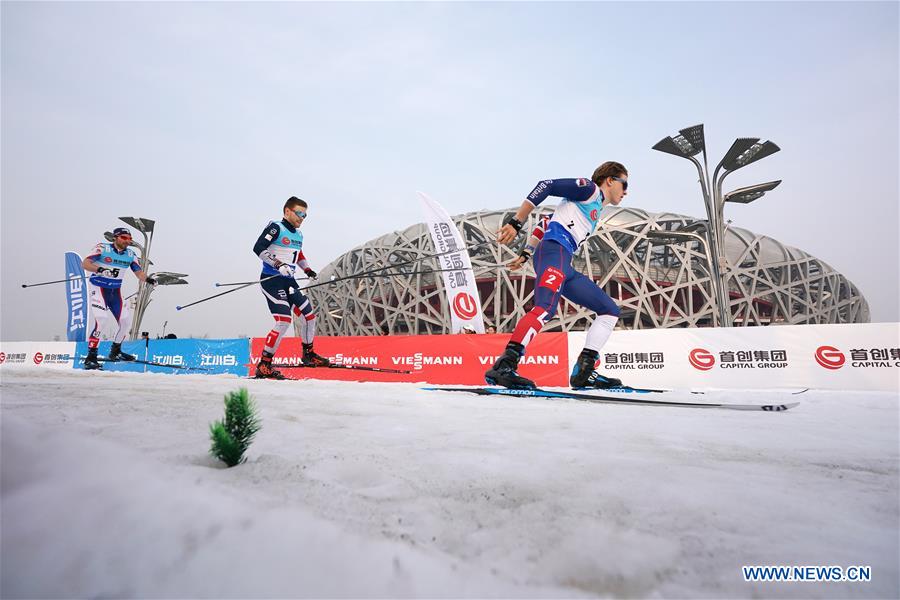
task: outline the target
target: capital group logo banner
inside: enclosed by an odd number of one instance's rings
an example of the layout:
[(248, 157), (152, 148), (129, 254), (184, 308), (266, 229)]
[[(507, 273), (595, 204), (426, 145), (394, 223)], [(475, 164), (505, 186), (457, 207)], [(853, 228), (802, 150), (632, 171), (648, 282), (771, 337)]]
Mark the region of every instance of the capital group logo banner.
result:
[[(615, 331), (601, 352), (597, 369), (629, 384), (642, 387), (752, 389), (793, 388), (900, 391), (900, 324), (894, 323), (843, 325), (815, 325)], [(581, 332), (569, 333), (569, 357), (577, 356), (584, 343), (585, 334)]]
[(72, 368), (76, 344), (72, 342), (2, 342), (0, 346), (0, 368), (4, 369), (17, 368), (30, 368), (44, 370), (49, 369)]

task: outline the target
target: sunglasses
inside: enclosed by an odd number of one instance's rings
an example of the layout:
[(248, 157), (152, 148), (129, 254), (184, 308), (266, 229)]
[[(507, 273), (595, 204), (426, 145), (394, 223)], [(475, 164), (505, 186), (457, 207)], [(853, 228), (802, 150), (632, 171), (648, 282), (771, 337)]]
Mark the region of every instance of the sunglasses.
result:
[(627, 191), (628, 187), (628, 181), (624, 179), (617, 177), (611, 177), (612, 180), (617, 181), (621, 183), (623, 187), (623, 191)]
[(115, 237), (127, 241), (131, 241), (132, 239), (132, 237), (127, 235), (120, 235)]
[(298, 217), (301, 218), (305, 218), (307, 215), (308, 214), (304, 211), (293, 210), (294, 214)]

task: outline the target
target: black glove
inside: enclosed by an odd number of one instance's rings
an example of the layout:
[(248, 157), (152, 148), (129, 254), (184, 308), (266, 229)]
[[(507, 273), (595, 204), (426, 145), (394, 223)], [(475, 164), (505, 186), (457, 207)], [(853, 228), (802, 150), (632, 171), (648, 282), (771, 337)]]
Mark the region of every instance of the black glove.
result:
[(527, 262), (531, 259), (533, 254), (533, 250), (526, 246), (519, 252), (519, 257), (524, 257), (525, 261), (526, 262)]
[(149, 284), (150, 285), (156, 285), (157, 283), (157, 279), (151, 276), (149, 276), (145, 279), (145, 283)]
[(312, 280), (317, 280), (317, 272), (312, 269), (306, 269), (305, 271), (306, 275)]
[(515, 216), (511, 216), (505, 220), (503, 224), (512, 226), (518, 233), (523, 226), (522, 222), (518, 220)]

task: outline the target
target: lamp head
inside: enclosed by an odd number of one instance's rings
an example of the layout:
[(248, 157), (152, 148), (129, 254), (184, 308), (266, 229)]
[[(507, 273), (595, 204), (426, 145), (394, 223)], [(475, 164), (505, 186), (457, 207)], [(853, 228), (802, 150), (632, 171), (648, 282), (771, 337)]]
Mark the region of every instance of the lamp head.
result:
[(153, 232), (155, 221), (153, 220), (144, 218), (128, 217), (119, 217), (120, 220), (137, 229), (145, 234)]
[(686, 128), (680, 130), (677, 136), (669, 136), (660, 140), (657, 144), (653, 146), (653, 149), (685, 158), (689, 158), (694, 156), (705, 150), (705, 143), (704, 128), (703, 124), (700, 124)]
[(760, 143), (758, 138), (738, 138), (733, 144), (720, 163), (721, 167), (728, 171), (734, 171), (775, 153), (781, 149), (774, 143), (770, 141)]
[(766, 192), (770, 191), (779, 185), (782, 180), (768, 182), (736, 189), (724, 195), (724, 202), (733, 202), (746, 204), (754, 201), (763, 196)]

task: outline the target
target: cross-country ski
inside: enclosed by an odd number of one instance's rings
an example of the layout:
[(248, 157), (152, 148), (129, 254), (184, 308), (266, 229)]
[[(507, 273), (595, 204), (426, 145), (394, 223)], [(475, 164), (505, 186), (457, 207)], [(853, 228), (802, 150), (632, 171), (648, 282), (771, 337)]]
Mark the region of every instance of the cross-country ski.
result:
[(660, 400), (653, 400), (636, 397), (632, 398), (618, 397), (611, 394), (585, 393), (539, 389), (514, 389), (477, 387), (473, 388), (455, 387), (428, 387), (423, 389), (431, 391), (462, 392), (488, 396), (527, 397), (554, 399), (569, 399), (604, 404), (619, 404), (649, 406), (718, 409), (748, 411), (780, 412), (798, 406), (800, 402), (792, 402), (768, 404), (743, 404), (704, 402), (684, 402)]

